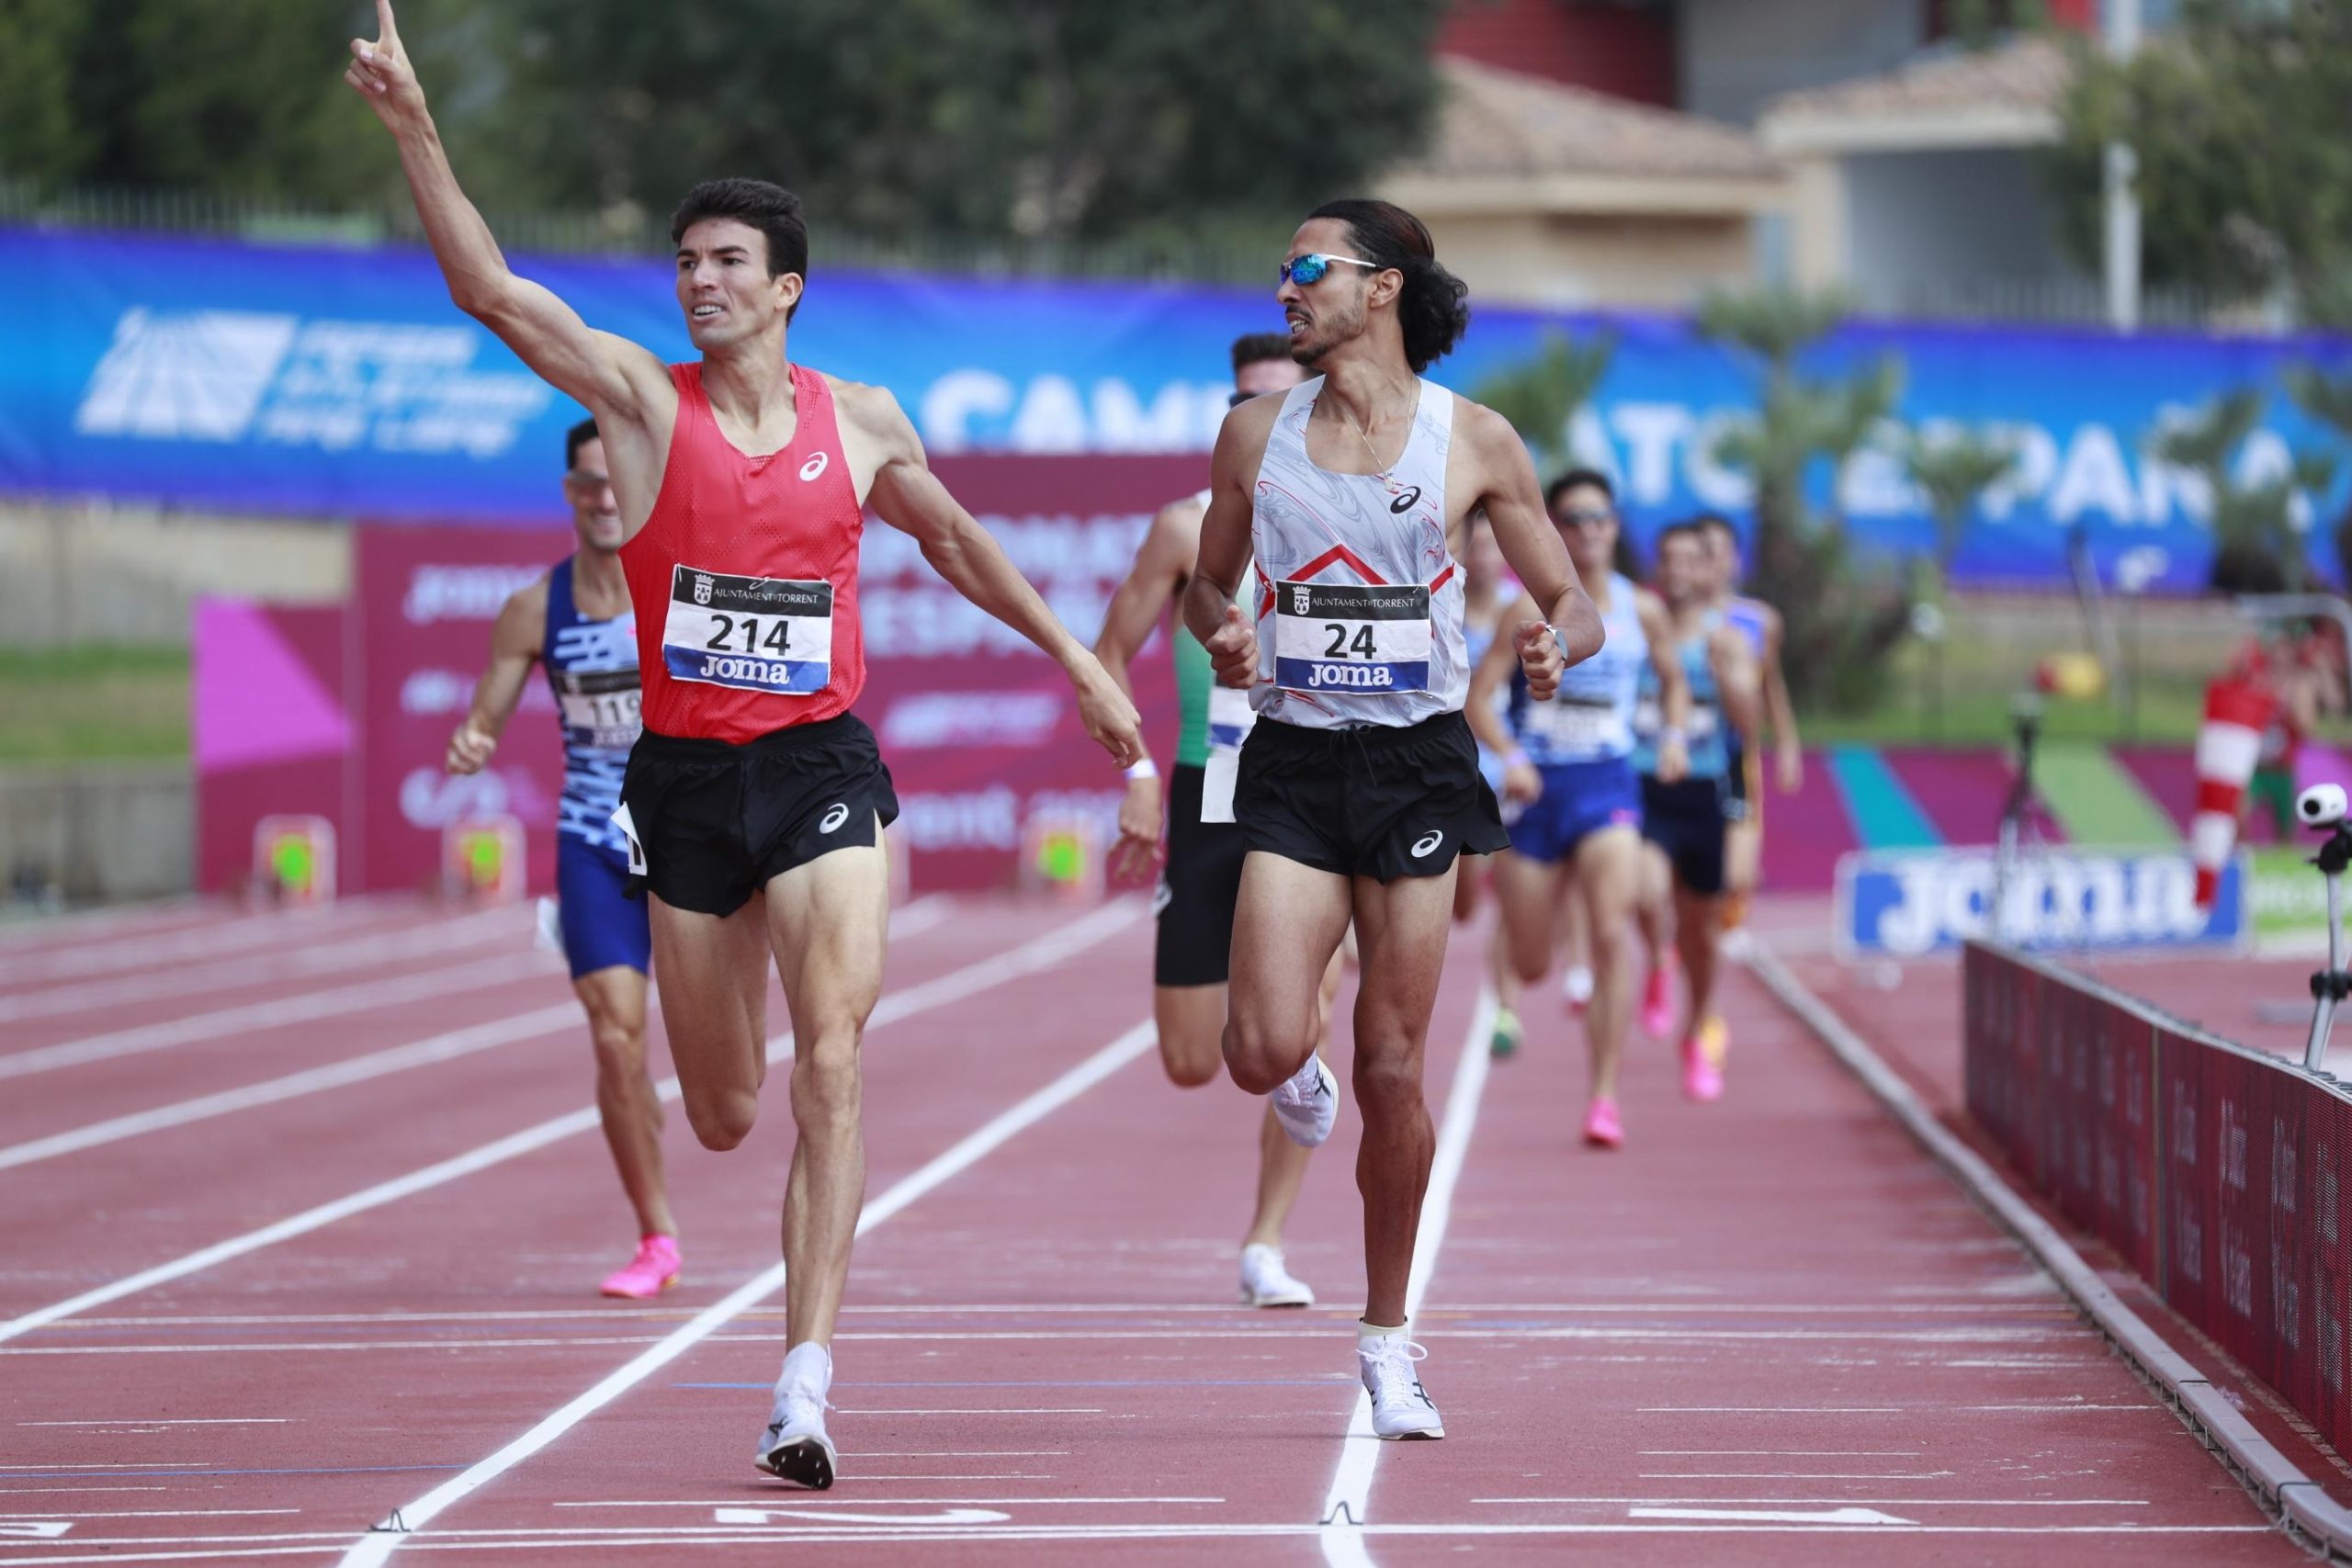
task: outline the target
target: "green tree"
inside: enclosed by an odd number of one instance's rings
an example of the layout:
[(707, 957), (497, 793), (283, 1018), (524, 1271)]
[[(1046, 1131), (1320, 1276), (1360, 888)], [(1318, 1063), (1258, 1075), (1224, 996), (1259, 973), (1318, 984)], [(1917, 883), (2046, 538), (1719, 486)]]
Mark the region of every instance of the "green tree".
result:
[(390, 150), (339, 77), (348, 39), (374, 27), (372, 6), (361, 0), (207, 0), (200, 12), (175, 0), (127, 0), (104, 7), (69, 0), (10, 0), (0, 7), (0, 175), (48, 189), (64, 184), (164, 187), (340, 205), (378, 199), (396, 164)]
[(2333, 479), (2334, 464), (2322, 456), (2300, 455), (2287, 472), (2245, 478), (2244, 450), (2265, 412), (2268, 396), (2257, 388), (2241, 388), (2213, 400), (2198, 414), (2156, 431), (2148, 447), (2159, 460), (2195, 476), (2211, 498), (2211, 525), (2216, 541), (2211, 585), (2225, 592), (2301, 591), (2310, 584), (2309, 553), (2293, 520), (2296, 492), (2324, 491)]
[(1847, 529), (1835, 509), (1816, 512), (1808, 496), (1813, 480), (1826, 478), (1834, 496), (1836, 475), (1873, 436), (1894, 408), (1903, 384), (1900, 361), (1886, 356), (1843, 377), (1811, 376), (1800, 364), (1805, 351), (1837, 326), (1847, 307), (1838, 296), (1771, 289), (1753, 293), (1712, 295), (1702, 306), (1698, 321), (1702, 334), (1722, 345), (1748, 370), (1757, 390), (1758, 413), (1718, 441), (1717, 460), (1750, 475), (1755, 486), (1756, 537), (1750, 575), (1754, 592), (1781, 609), (1785, 626), (1783, 661), (1793, 700), (1850, 711), (1869, 704), (1886, 677), (1886, 653), (1903, 639), (1909, 623), (1908, 600), (1891, 571), (1868, 570), (1853, 560)]
[(1904, 449), (1905, 475), (1919, 491), (1937, 526), (1937, 545), (1934, 562), (1939, 580), (1948, 577), (1952, 558), (1975, 516), (1981, 498), (2010, 475), (2018, 456), (2013, 444), (1988, 440), (1966, 431), (1930, 434), (1914, 430)]
[(1523, 364), (1489, 375), (1472, 393), (1473, 399), (1500, 413), (1513, 425), (1546, 476), (1567, 466), (1572, 457), (1572, 424), (1577, 415), (1591, 400), (1612, 361), (1617, 343), (1612, 334), (1583, 342), (1562, 331), (1545, 330), (1538, 354)]
[(829, 227), (884, 238), (938, 232), (1051, 243), (1148, 231), (1194, 236), (1219, 213), (1294, 209), (1351, 186), (1418, 142), (1436, 104), (1437, 82), (1428, 51), (1443, 0), (1297, 0), (1271, 25), (1262, 6), (1224, 0), (1166, 6), (1102, 5), (1094, 0), (711, 0), (683, 9), (628, 0), (506, 0), (489, 49), (508, 72), (462, 155), (505, 200), (621, 205), (659, 215), (695, 180), (727, 173), (774, 178), (804, 195), (820, 241)]
[(2125, 63), (2110, 61), (2085, 43), (2076, 45), (2076, 77), (2063, 104), (2063, 141), (2045, 161), (2069, 249), (2089, 268), (2101, 256), (2101, 158), (2109, 141), (2127, 141), (2137, 152), (2145, 276), (2152, 284), (2185, 284), (2242, 298), (2290, 289), (2312, 320), (2352, 319), (2352, 138), (2346, 130), (2352, 96), (2352, 0), (2185, 0), (2178, 27)]
[[(2352, 454), (2352, 371), (2333, 375), (2313, 366), (2301, 365), (2288, 367), (2284, 377), (2290, 397), (2311, 415), (2330, 428), (2339, 450)], [(2343, 582), (2352, 589), (2352, 505), (2345, 513), (2331, 531)]]

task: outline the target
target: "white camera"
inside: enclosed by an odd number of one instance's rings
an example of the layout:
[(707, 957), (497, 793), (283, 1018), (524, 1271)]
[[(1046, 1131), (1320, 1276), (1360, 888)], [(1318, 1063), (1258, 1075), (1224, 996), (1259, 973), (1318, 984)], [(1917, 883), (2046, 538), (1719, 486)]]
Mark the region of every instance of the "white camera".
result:
[(2330, 828), (2342, 824), (2352, 811), (2352, 802), (2348, 802), (2346, 788), (2334, 783), (2312, 785), (2298, 795), (2295, 805), (2297, 817), (2305, 826), (2312, 828)]

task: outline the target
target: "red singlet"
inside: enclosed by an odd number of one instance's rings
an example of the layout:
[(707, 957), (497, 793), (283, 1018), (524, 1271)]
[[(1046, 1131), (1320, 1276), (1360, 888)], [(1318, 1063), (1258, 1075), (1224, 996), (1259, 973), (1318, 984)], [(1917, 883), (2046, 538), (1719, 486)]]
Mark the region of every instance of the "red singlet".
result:
[(646, 525), (620, 551), (637, 617), (644, 728), (667, 737), (745, 742), (777, 729), (828, 718), (846, 711), (862, 690), (865, 676), (856, 591), (862, 514), (838, 432), (833, 397), (821, 374), (797, 364), (789, 367), (798, 422), (790, 446), (768, 457), (745, 457), (719, 429), (703, 385), (699, 364), (669, 367), (680, 403), (662, 486)]

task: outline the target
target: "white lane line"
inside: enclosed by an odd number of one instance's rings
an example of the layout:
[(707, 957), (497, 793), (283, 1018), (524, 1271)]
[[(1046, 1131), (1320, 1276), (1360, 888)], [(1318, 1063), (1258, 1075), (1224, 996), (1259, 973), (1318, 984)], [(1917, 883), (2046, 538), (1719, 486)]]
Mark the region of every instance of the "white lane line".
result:
[[(1497, 1004), (1484, 989), (1474, 1011), (1444, 1109), (1421, 1213), (1407, 1295), (1408, 1322), (1419, 1311), (1447, 1231), (1454, 1191), (1468, 1151), (1491, 1058), (1486, 1044)], [(1341, 1456), (1323, 1506), (1317, 1538), (1325, 1562), (1332, 1568), (1373, 1568), (1364, 1540), (1368, 1498), (1383, 1442), (1373, 1433), (1370, 1397), (1360, 1390), (1343, 1442)]]
[(215, 960), (196, 972), (176, 971), (113, 977), (0, 996), (0, 1022), (117, 1006), (156, 998), (178, 998), (299, 976), (382, 965), (482, 943), (486, 936), (502, 930), (518, 938), (528, 932), (527, 916), (514, 908), (495, 908), (421, 925), (395, 933), (366, 932), (341, 941), (292, 948), (278, 947), (240, 959)]
[[(503, 1163), (601, 1124), (597, 1109), (590, 1105), (470, 1150), (15, 1318), (0, 1322), (0, 1344), (85, 1311), (182, 1278)], [(960, 1001), (1063, 960), (1114, 933), (1138, 918), (1142, 907), (1134, 899), (1120, 899), (1035, 937), (1006, 953), (992, 954), (939, 978), (882, 998), (868, 1022), (870, 1031), (922, 1011)], [(768, 1042), (771, 1063), (781, 1060), (791, 1040), (787, 1033)], [(674, 1101), (680, 1090), (673, 1076), (656, 1085), (660, 1099)]]
[[(451, 1031), (368, 1055), (146, 1111), (132, 1113), (0, 1149), (1, 1170), (198, 1121), (372, 1079), (416, 1066), (436, 1064), (543, 1034), (583, 1021), (575, 1000)], [(892, 917), (893, 936), (910, 936), (939, 923), (950, 912), (943, 897), (935, 897), (908, 906)], [(649, 1010), (659, 1010), (658, 987), (649, 992)]]
[(2160, 1405), (2131, 1404), (2093, 1404), (2066, 1401), (1998, 1404), (1951, 1404), (1927, 1402), (1903, 1405), (1849, 1406), (1688, 1406), (1638, 1407), (1641, 1414), (1863, 1415), (1910, 1416), (1940, 1412), (2066, 1414), (2083, 1412), (2171, 1413)]
[[(346, 1568), (366, 1568), (385, 1562), (398, 1546), (450, 1506), (536, 1453), (702, 1340), (741, 1312), (782, 1289), (786, 1270), (780, 1262), (764, 1270), (483, 1461), (394, 1512), (403, 1528), (399, 1534), (384, 1528), (359, 1540), (341, 1560)], [(1157, 1036), (1150, 1021), (1142, 1021), (898, 1182), (863, 1210), (854, 1233), (860, 1236), (964, 1171), (1012, 1137), (1095, 1086), (1152, 1048)]]
[(155, 935), (118, 937), (106, 942), (28, 952), (12, 950), (0, 956), (0, 985), (29, 978), (49, 981), (130, 970), (144, 973), (163, 964), (196, 963), (264, 944), (291, 945), (338, 935), (388, 917), (389, 904), (372, 901), (326, 909), (248, 915), (224, 910), (218, 919), (174, 926)]
[(0, 1149), (0, 1171), (193, 1122), (362, 1082), (416, 1067), (452, 1060), (583, 1024), (583, 1016), (576, 1000), (465, 1027), (350, 1059), (139, 1112), (130, 1113)]
[[(601, 1549), (647, 1551), (664, 1547), (878, 1543), (1230, 1540), (1303, 1538), (1319, 1528), (1304, 1523), (888, 1524), (831, 1528), (813, 1523), (807, 1527), (781, 1524), (766, 1528), (727, 1525), (452, 1529), (413, 1545), (415, 1551), (535, 1550), (548, 1551)], [(1914, 1536), (2183, 1538), (2278, 1533), (2269, 1524), (2179, 1524), (1961, 1525), (1830, 1523), (1815, 1520), (1771, 1524), (1672, 1519), (1561, 1524), (1417, 1523), (1367, 1526), (1365, 1534), (1409, 1540), (1677, 1535), (1849, 1535), (1865, 1533)], [(290, 1531), (264, 1534), (93, 1538), (70, 1543), (76, 1547), (197, 1548), (71, 1556), (49, 1554), (0, 1558), (0, 1568), (47, 1563), (96, 1563), (320, 1554), (336, 1534)], [(801, 1509), (819, 1519), (832, 1510), (813, 1499)], [(789, 1504), (772, 1503), (758, 1510), (766, 1515), (792, 1511)]]
[[(1617, 1496), (1545, 1496), (1485, 1497), (1469, 1499), (1474, 1506), (1620, 1506), (1700, 1503), (1732, 1506), (1800, 1506), (1821, 1501), (1817, 1498), (1770, 1496), (1747, 1497), (1692, 1495), (1641, 1497)], [(1863, 1501), (1880, 1506), (1985, 1507), (2142, 1507), (2153, 1506), (2147, 1498), (1971, 1498), (1871, 1497)]]
[(852, 1410), (836, 1407), (839, 1413), (849, 1416), (887, 1416), (1044, 1415), (1103, 1414), (1103, 1407), (963, 1407), (943, 1408), (876, 1408)]
[(472, 964), (393, 978), (367, 981), (288, 998), (247, 1003), (0, 1055), (0, 1080), (339, 1015), (443, 998), (454, 993), (548, 976), (551, 967), (547, 954), (526, 952), (498, 955)]
[[(859, 1497), (858, 1505), (985, 1506), (989, 1506), (1092, 1505), (1099, 1506), (1148, 1505), (1223, 1505), (1228, 1500), (1222, 1496), (1066, 1496), (1016, 1497), (994, 1495), (983, 1497)], [(744, 1496), (727, 1499), (667, 1499), (557, 1502), (551, 1506), (558, 1508), (694, 1508), (743, 1506)], [(877, 1480), (926, 1479), (915, 1477), (895, 1478), (838, 1478), (835, 1485), (846, 1485), (854, 1479)], [(861, 1450), (858, 1458), (871, 1457)]]
[(1630, 1518), (1647, 1519), (1795, 1524), (1894, 1526), (1916, 1527), (1919, 1521), (1892, 1516), (1872, 1508), (1849, 1506), (1823, 1510), (1751, 1510), (1698, 1507), (1636, 1507), (1629, 1510)]
[(273, 1424), (288, 1424), (291, 1418), (275, 1417), (232, 1418), (228, 1417), (187, 1418), (129, 1418), (20, 1421), (12, 1424), (21, 1427), (97, 1427), (146, 1428), (158, 1427)]

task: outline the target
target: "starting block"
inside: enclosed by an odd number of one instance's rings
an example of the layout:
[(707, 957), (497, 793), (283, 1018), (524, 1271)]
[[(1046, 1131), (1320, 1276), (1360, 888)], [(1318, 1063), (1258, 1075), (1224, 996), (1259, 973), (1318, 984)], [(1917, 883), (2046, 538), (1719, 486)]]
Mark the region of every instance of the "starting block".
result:
[(517, 901), (525, 895), (527, 880), (526, 837), (522, 823), (511, 814), (454, 820), (444, 828), (442, 863), (445, 897), (495, 905)]
[(255, 890), (277, 902), (293, 906), (331, 902), (336, 896), (337, 840), (334, 824), (325, 818), (311, 815), (272, 815), (262, 818), (254, 827), (252, 876)]
[(1101, 825), (1097, 817), (1079, 813), (1051, 812), (1034, 815), (1023, 828), (1021, 855), (1021, 886), (1024, 892), (1044, 892), (1079, 901), (1091, 901), (1102, 897), (1105, 884), (1105, 863)]

